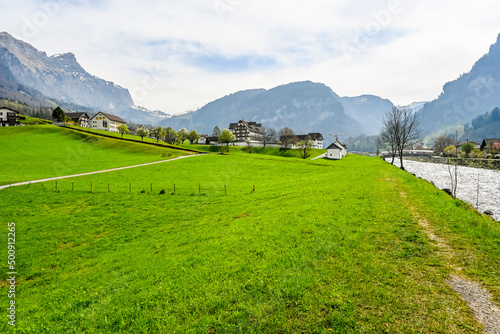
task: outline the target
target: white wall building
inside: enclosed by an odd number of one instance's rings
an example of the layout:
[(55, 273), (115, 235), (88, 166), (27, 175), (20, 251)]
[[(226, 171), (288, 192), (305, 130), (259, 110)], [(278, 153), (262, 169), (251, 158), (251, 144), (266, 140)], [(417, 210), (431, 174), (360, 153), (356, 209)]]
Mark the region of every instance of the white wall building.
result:
[(90, 119), (90, 127), (93, 129), (103, 130), (113, 132), (118, 132), (118, 126), (122, 124), (126, 124), (126, 121), (117, 116), (101, 112), (100, 112)]
[(18, 126), (20, 125), (19, 120), (18, 112), (14, 110), (7, 107), (1, 107), (0, 110), (0, 127)]
[(339, 160), (346, 156), (347, 152), (346, 148), (339, 142), (337, 141), (333, 143), (327, 148), (327, 157), (328, 159)]

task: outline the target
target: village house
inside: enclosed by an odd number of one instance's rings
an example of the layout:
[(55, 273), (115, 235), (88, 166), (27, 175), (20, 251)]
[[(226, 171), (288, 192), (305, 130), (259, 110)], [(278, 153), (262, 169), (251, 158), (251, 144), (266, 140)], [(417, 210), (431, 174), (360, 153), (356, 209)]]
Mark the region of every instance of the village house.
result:
[(481, 151), (485, 151), (488, 147), (492, 147), (493, 144), (497, 142), (500, 142), (500, 138), (487, 138), (485, 139), (484, 139), (480, 147)]
[(312, 148), (319, 149), (323, 149), (324, 141), (324, 139), (321, 133), (309, 133), (306, 135), (297, 135), (298, 141), (302, 141), (306, 139), (308, 137), (308, 135), (312, 142)]
[(118, 132), (118, 126), (122, 124), (126, 125), (126, 121), (117, 116), (101, 112), (98, 112), (95, 116), (91, 118), (90, 123), (92, 129), (103, 130), (113, 132)]
[(338, 141), (336, 141), (330, 145), (327, 149), (327, 157), (328, 159), (339, 160), (346, 156), (347, 152), (345, 145), (342, 144)]
[(248, 139), (252, 141), (260, 141), (263, 134), (262, 127), (260, 123), (253, 122), (249, 122), (241, 120), (237, 123), (230, 123), (229, 129), (236, 137), (236, 142), (244, 142)]
[(10, 108), (6, 107), (1, 107), (0, 110), (0, 126), (3, 127), (16, 126), (20, 126), (19, 118), (19, 112)]
[(84, 112), (76, 112), (74, 113), (66, 113), (65, 115), (74, 123), (79, 126), (84, 127), (89, 127), (89, 120), (90, 118), (88, 114)]

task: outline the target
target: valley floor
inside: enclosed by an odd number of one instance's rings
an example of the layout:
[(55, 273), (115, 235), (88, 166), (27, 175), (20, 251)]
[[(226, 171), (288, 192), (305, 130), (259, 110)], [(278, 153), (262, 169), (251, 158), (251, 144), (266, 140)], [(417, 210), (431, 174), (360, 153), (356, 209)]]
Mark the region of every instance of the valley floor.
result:
[[(345, 333), (480, 333), (488, 327), (449, 282), (456, 277), (489, 291), (493, 306), (500, 303), (500, 225), (489, 218), (479, 215), (464, 202), (453, 199), (430, 184), (378, 159), (350, 155), (339, 161), (320, 159), (314, 161), (252, 154), (213, 155), (61, 180), (1, 190), (0, 210), (6, 228), (0, 233), (1, 257), (7, 259), (7, 221), (16, 225), (16, 330), (20, 333)], [(0, 305), (9, 304), (7, 267), (2, 266), (0, 286)], [(6, 321), (0, 321), (0, 332), (11, 330)]]

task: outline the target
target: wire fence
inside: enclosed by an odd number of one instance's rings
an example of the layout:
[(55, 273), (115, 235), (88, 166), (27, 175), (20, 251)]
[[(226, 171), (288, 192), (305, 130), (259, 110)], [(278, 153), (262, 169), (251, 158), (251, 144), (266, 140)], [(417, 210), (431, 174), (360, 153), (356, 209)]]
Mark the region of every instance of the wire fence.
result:
[(136, 193), (147, 194), (170, 195), (209, 195), (226, 195), (240, 193), (256, 193), (256, 185), (235, 186), (225, 184), (213, 185), (205, 185), (201, 183), (194, 184), (162, 183), (134, 183), (130, 182), (126, 183), (106, 183), (90, 181), (91, 182), (75, 182), (55, 181), (53, 182), (30, 183), (26, 186), (20, 186), (26, 189), (59, 192), (76, 192), (99, 193)]

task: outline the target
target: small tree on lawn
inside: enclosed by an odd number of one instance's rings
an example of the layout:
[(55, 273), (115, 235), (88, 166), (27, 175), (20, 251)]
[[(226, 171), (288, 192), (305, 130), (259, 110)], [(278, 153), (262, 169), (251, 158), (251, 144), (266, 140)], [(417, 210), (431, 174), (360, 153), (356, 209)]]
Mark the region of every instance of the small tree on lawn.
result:
[(125, 124), (120, 124), (117, 128), (119, 132), (120, 133), (121, 133), (123, 139), (123, 135), (125, 134), (129, 134), (130, 132), (130, 131), (127, 125)]
[(167, 133), (167, 129), (165, 128), (160, 128), (159, 133), (159, 137), (161, 140), (165, 140)]
[(162, 128), (161, 127), (158, 127), (154, 128), (151, 132), (152, 136), (156, 139), (157, 143), (161, 137), (161, 132)]
[(190, 144), (194, 144), (201, 136), (198, 134), (196, 130), (193, 130), (188, 133), (187, 138), (188, 139), (190, 140)]
[(186, 128), (183, 128), (177, 132), (177, 139), (180, 144), (183, 144), (184, 142), (188, 137), (189, 132), (188, 131)]
[(246, 142), (247, 146), (246, 149), (250, 155), (252, 152), (253, 148), (251, 140), (248, 137), (245, 142)]
[(280, 129), (279, 133), (280, 141), (284, 148), (285, 149), (297, 143), (298, 139), (293, 130), (287, 127)]
[(303, 140), (298, 142), (297, 144), (301, 158), (306, 159), (312, 154), (313, 150), (312, 145), (312, 141), (310, 137), (311, 136), (305, 136), (307, 137)]
[(472, 143), (468, 142), (466, 143), (464, 143), (461, 147), (462, 152), (466, 153), (466, 157), (469, 157), (469, 155), (474, 149), (474, 145)]
[(224, 129), (221, 133), (220, 138), (219, 136), (219, 141), (223, 142), (221, 143), (226, 143), (227, 148), (229, 145), (229, 143), (233, 142), (236, 140), (236, 136), (230, 131), (228, 129)]
[(213, 130), (212, 138), (213, 137), (214, 137), (214, 141), (219, 141), (219, 138), (221, 134), (221, 132), (218, 126), (215, 126)]
[(149, 132), (148, 128), (147, 130), (143, 124), (141, 127), (140, 127), (136, 130), (136, 134), (141, 137), (142, 141), (144, 137), (148, 137), (150, 132)]
[(169, 127), (165, 129), (166, 133), (163, 140), (169, 144), (174, 145), (177, 141), (177, 132), (173, 129), (170, 127)]
[(266, 145), (267, 144), (272, 143), (276, 141), (276, 130), (272, 128), (265, 127), (262, 129), (263, 131), (261, 138), (260, 138), (263, 144), (264, 149)]
[(59, 107), (58, 107), (54, 109), (52, 113), (52, 117), (53, 119), (58, 121), (59, 122), (64, 122), (66, 119), (66, 117), (63, 110)]

